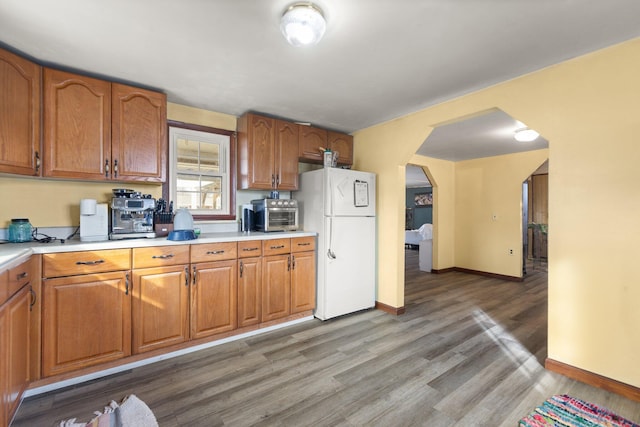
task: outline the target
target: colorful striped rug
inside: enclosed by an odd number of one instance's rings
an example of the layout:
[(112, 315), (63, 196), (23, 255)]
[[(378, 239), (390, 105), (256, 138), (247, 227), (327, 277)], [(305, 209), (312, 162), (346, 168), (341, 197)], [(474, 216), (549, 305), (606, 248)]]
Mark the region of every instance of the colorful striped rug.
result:
[(557, 395), (550, 398), (537, 408), (528, 416), (519, 421), (519, 427), (595, 427), (599, 426), (608, 427), (640, 427), (640, 425), (626, 419), (598, 406), (567, 395)]

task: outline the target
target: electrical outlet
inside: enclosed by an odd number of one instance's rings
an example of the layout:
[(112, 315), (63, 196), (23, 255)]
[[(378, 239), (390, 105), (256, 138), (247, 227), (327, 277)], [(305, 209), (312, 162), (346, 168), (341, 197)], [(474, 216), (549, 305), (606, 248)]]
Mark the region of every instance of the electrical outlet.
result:
[(514, 250), (513, 249), (509, 249), (508, 251), (509, 255), (513, 255), (514, 254)]

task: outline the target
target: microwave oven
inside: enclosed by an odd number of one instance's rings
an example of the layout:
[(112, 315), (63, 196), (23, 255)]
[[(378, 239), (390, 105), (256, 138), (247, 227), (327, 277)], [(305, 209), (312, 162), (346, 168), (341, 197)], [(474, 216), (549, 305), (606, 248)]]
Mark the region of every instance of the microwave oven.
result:
[(251, 201), (254, 211), (254, 226), (257, 231), (269, 232), (276, 231), (294, 231), (298, 230), (298, 219), (299, 215), (298, 204), (296, 200), (288, 199), (272, 199), (267, 198)]

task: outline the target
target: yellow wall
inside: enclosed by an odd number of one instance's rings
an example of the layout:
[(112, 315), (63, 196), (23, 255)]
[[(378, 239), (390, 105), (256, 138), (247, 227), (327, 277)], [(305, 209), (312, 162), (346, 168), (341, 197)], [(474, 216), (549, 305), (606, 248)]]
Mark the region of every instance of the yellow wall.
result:
[[(515, 277), (520, 277), (522, 273), (522, 182), (548, 158), (548, 149), (458, 162), (453, 162), (414, 155), (409, 162), (423, 167), (433, 185), (434, 199), (434, 252), (433, 269), (457, 267)], [(509, 255), (509, 249), (513, 249), (513, 254)]]
[[(637, 172), (640, 161), (640, 145), (637, 138), (640, 122), (640, 39), (634, 39), (420, 111), (355, 133), (355, 149), (358, 168), (378, 173), (380, 182), (378, 198), (379, 240), (378, 294), (381, 302), (395, 307), (403, 304), (403, 263), (397, 254), (402, 252), (403, 218), (399, 216), (398, 195), (404, 184), (404, 177), (396, 171), (411, 159), (407, 152), (415, 152), (435, 125), (497, 107), (538, 131), (549, 141), (549, 305), (548, 356), (552, 359), (635, 386), (640, 388), (640, 371), (637, 360), (640, 349), (640, 309), (640, 271), (636, 266), (640, 205), (640, 188), (637, 184)], [(459, 262), (473, 242), (456, 231), (454, 262)], [(460, 179), (471, 179), (472, 170), (460, 171), (453, 178), (457, 192), (470, 190)], [(476, 264), (480, 270), (490, 269), (490, 261), (478, 260)], [(457, 218), (461, 216), (457, 205), (452, 208)], [(492, 201), (503, 211), (500, 199)], [(444, 221), (439, 213), (438, 222)]]
[[(535, 151), (457, 162), (455, 169), (455, 266), (468, 269), (516, 277), (520, 277), (522, 273), (523, 250), (522, 245), (522, 183), (547, 159), (548, 150)], [(509, 250), (513, 250), (513, 254), (509, 255)]]
[(180, 121), (186, 123), (194, 124), (228, 130), (235, 131), (237, 119), (235, 116), (201, 109), (168, 102), (167, 107), (167, 116), (169, 120)]
[[(40, 227), (73, 226), (79, 225), (79, 201), (83, 198), (93, 198), (101, 202), (106, 203), (110, 201), (112, 188), (129, 188), (150, 194), (157, 198), (161, 197), (161, 186), (157, 184), (137, 184), (113, 182), (101, 183), (55, 180), (39, 178), (6, 176), (0, 176), (0, 228), (7, 228), (11, 218), (28, 218), (33, 226)], [(236, 130), (236, 116), (202, 110), (168, 102), (168, 119), (230, 130)]]
[(433, 260), (432, 269), (439, 270), (455, 267), (455, 228), (454, 224), (455, 212), (455, 163), (450, 161), (436, 159), (418, 155), (413, 155), (408, 163), (422, 166), (433, 186), (432, 190), (434, 199), (433, 210)]

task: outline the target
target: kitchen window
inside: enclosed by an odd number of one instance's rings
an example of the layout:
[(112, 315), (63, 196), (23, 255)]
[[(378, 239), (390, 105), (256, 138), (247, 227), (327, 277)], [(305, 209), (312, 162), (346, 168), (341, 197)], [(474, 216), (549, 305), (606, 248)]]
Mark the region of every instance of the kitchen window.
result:
[(235, 211), (233, 207), (235, 200), (234, 184), (235, 170), (234, 166), (235, 140), (234, 132), (201, 126), (174, 122), (169, 122), (169, 185), (168, 194), (164, 194), (169, 200), (174, 201), (174, 209), (185, 208), (189, 209), (195, 220), (218, 220), (235, 219)]

